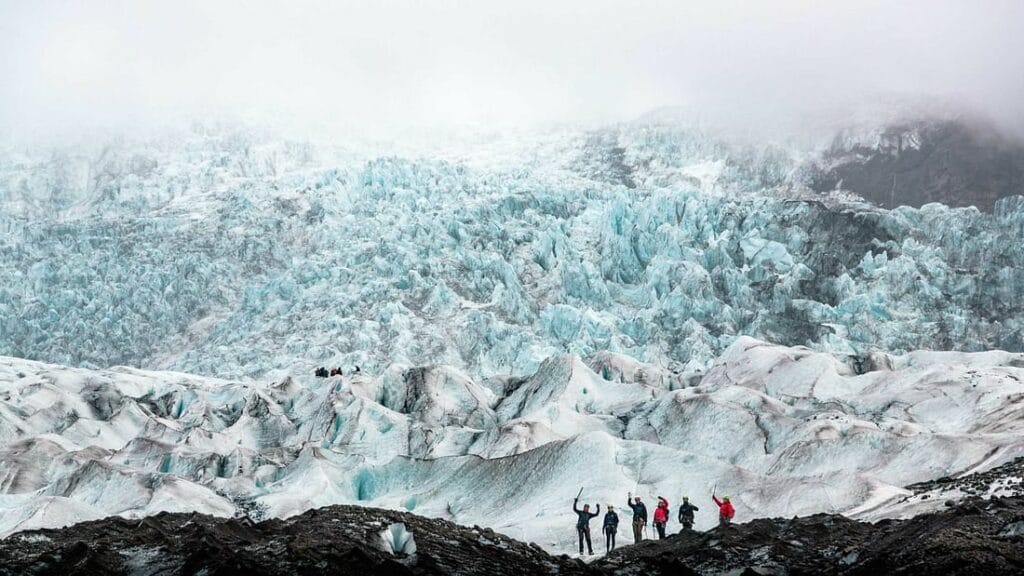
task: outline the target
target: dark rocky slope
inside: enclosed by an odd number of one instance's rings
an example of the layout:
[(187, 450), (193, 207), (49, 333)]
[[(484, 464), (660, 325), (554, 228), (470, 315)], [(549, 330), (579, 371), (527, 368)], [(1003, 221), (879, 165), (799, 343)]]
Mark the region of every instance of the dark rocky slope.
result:
[(932, 119), (902, 122), (885, 127), (871, 141), (841, 133), (820, 160), (809, 182), (812, 189), (823, 192), (840, 188), (854, 193), (885, 208), (893, 208), (903, 205), (918, 207), (933, 201), (955, 207), (974, 206), (983, 211), (991, 212), (997, 200), (1008, 196), (1024, 194), (1024, 145), (1003, 135), (982, 120), (954, 119)]
[(673, 536), (661, 543), (647, 543), (619, 550), (602, 562), (603, 570), (613, 574), (789, 574), (793, 575), (954, 574), (1024, 574), (1024, 499), (1013, 498), (990, 501), (971, 501), (936, 514), (925, 514), (909, 520), (890, 520), (869, 524), (825, 514), (793, 519), (761, 519), (723, 529)]
[[(79, 524), (65, 529), (16, 534), (0, 542), (0, 575), (105, 575), (120, 574), (153, 575), (279, 575), (302, 574), (424, 575), (584, 574), (586, 565), (578, 561), (550, 556), (538, 547), (516, 541), (487, 529), (462, 527), (449, 522), (392, 511), (350, 506), (331, 506), (284, 520), (271, 520), (255, 524), (247, 520), (230, 520), (200, 515), (162, 514), (139, 521), (113, 518)], [(388, 551), (382, 533), (395, 523), (403, 523), (413, 535), (416, 548), (415, 554)]]
[[(995, 575), (1024, 573), (1024, 498), (1016, 497), (992, 500), (971, 500), (943, 511), (910, 519), (864, 524), (839, 516), (821, 515), (791, 519), (762, 519), (702, 533), (691, 533), (619, 548), (608, 557), (589, 564), (563, 556), (551, 556), (534, 545), (524, 544), (485, 529), (461, 527), (445, 521), (422, 518), (406, 513), (346, 506), (328, 507), (286, 520), (272, 520), (258, 524), (193, 515), (163, 514), (142, 520), (105, 519), (64, 529), (17, 534), (0, 542), (0, 574), (162, 574), (251, 575), (304, 574), (484, 574), (492, 576), (507, 574), (621, 575), (686, 574), (978, 574)], [(415, 535), (416, 553), (390, 552), (381, 533), (400, 521)], [(568, 531), (574, 519), (566, 517)]]

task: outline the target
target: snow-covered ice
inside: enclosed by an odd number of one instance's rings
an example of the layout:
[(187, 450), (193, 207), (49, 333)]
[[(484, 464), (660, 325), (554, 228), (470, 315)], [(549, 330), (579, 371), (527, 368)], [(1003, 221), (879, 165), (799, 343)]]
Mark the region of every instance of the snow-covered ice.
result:
[(676, 504), (684, 494), (699, 505), (697, 528), (714, 524), (710, 491), (731, 495), (740, 518), (834, 512), (857, 514), (883, 507), (898, 516), (903, 485), (1001, 464), (1024, 454), (1024, 355), (1003, 352), (875, 354), (867, 371), (841, 356), (741, 337), (702, 375), (681, 383), (671, 372), (615, 353), (551, 356), (530, 376), (481, 383), (452, 367), (432, 366), (337, 378), (294, 377), (279, 381), (233, 381), (125, 368), (90, 371), (6, 357), (0, 364), (0, 533), (63, 525), (113, 514), (134, 518), (163, 511), (196, 511), (217, 515), (291, 516), (314, 507), (343, 503), (393, 508), (484, 526), (560, 551), (572, 548), (572, 497), (584, 486), (584, 501), (623, 508), (627, 491)]

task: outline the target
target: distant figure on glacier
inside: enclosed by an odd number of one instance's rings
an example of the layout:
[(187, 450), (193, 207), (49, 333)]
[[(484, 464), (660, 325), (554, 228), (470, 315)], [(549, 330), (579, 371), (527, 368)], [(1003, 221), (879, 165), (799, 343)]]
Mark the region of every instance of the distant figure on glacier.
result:
[(719, 508), (719, 522), (720, 526), (726, 526), (730, 525), (735, 513), (735, 511), (729, 496), (725, 496), (720, 500), (713, 494), (713, 501)]
[(630, 492), (627, 496), (627, 503), (633, 513), (633, 520), (632, 525), (635, 544), (639, 542), (643, 539), (643, 530), (647, 523), (647, 511), (646, 507), (642, 502), (639, 496), (633, 498)]
[(589, 521), (600, 514), (600, 504), (597, 505), (597, 511), (591, 514), (589, 504), (585, 504), (582, 510), (578, 510), (578, 498), (574, 499), (573, 510), (578, 516), (577, 529), (579, 540), (579, 552), (582, 556), (584, 550), (583, 545), (585, 539), (589, 555), (593, 555), (590, 532)]
[(692, 530), (694, 519), (694, 513), (700, 509), (689, 502), (688, 497), (684, 496), (683, 501), (679, 508), (678, 515), (679, 522), (682, 524), (684, 531)]
[(603, 520), (603, 531), (606, 537), (606, 554), (615, 548), (615, 539), (619, 520), (613, 505), (609, 504), (607, 505), (608, 511)]
[(324, 378), (328, 377), (328, 370), (324, 367), (320, 367), (315, 370), (315, 376), (317, 377)]
[(343, 376), (343, 372), (341, 368), (339, 367), (337, 368), (332, 368), (330, 372), (330, 377), (339, 376)]
[(653, 523), (657, 531), (659, 539), (665, 539), (665, 530), (669, 517), (669, 502), (664, 498), (658, 495), (658, 503), (654, 515)]

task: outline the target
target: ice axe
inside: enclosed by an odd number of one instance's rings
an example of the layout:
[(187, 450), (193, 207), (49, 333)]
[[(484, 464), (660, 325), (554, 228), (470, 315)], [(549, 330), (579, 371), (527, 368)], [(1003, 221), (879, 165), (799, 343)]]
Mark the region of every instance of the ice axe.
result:
[(577, 495), (576, 500), (578, 501), (582, 494), (583, 488), (584, 487), (581, 487)]

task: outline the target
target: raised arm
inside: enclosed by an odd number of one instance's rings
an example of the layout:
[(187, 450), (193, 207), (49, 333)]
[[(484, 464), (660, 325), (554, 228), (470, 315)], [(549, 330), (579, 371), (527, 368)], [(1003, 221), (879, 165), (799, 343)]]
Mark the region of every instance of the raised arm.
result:
[(574, 499), (573, 507), (573, 511), (577, 513), (580, 513), (580, 510), (578, 508), (578, 499)]
[(716, 505), (721, 506), (722, 504), (722, 502), (716, 497), (718, 496), (713, 495), (713, 500)]
[(596, 509), (596, 510), (592, 515), (592, 517), (595, 517), (599, 515), (600, 514), (601, 508), (600, 504), (597, 504)]

